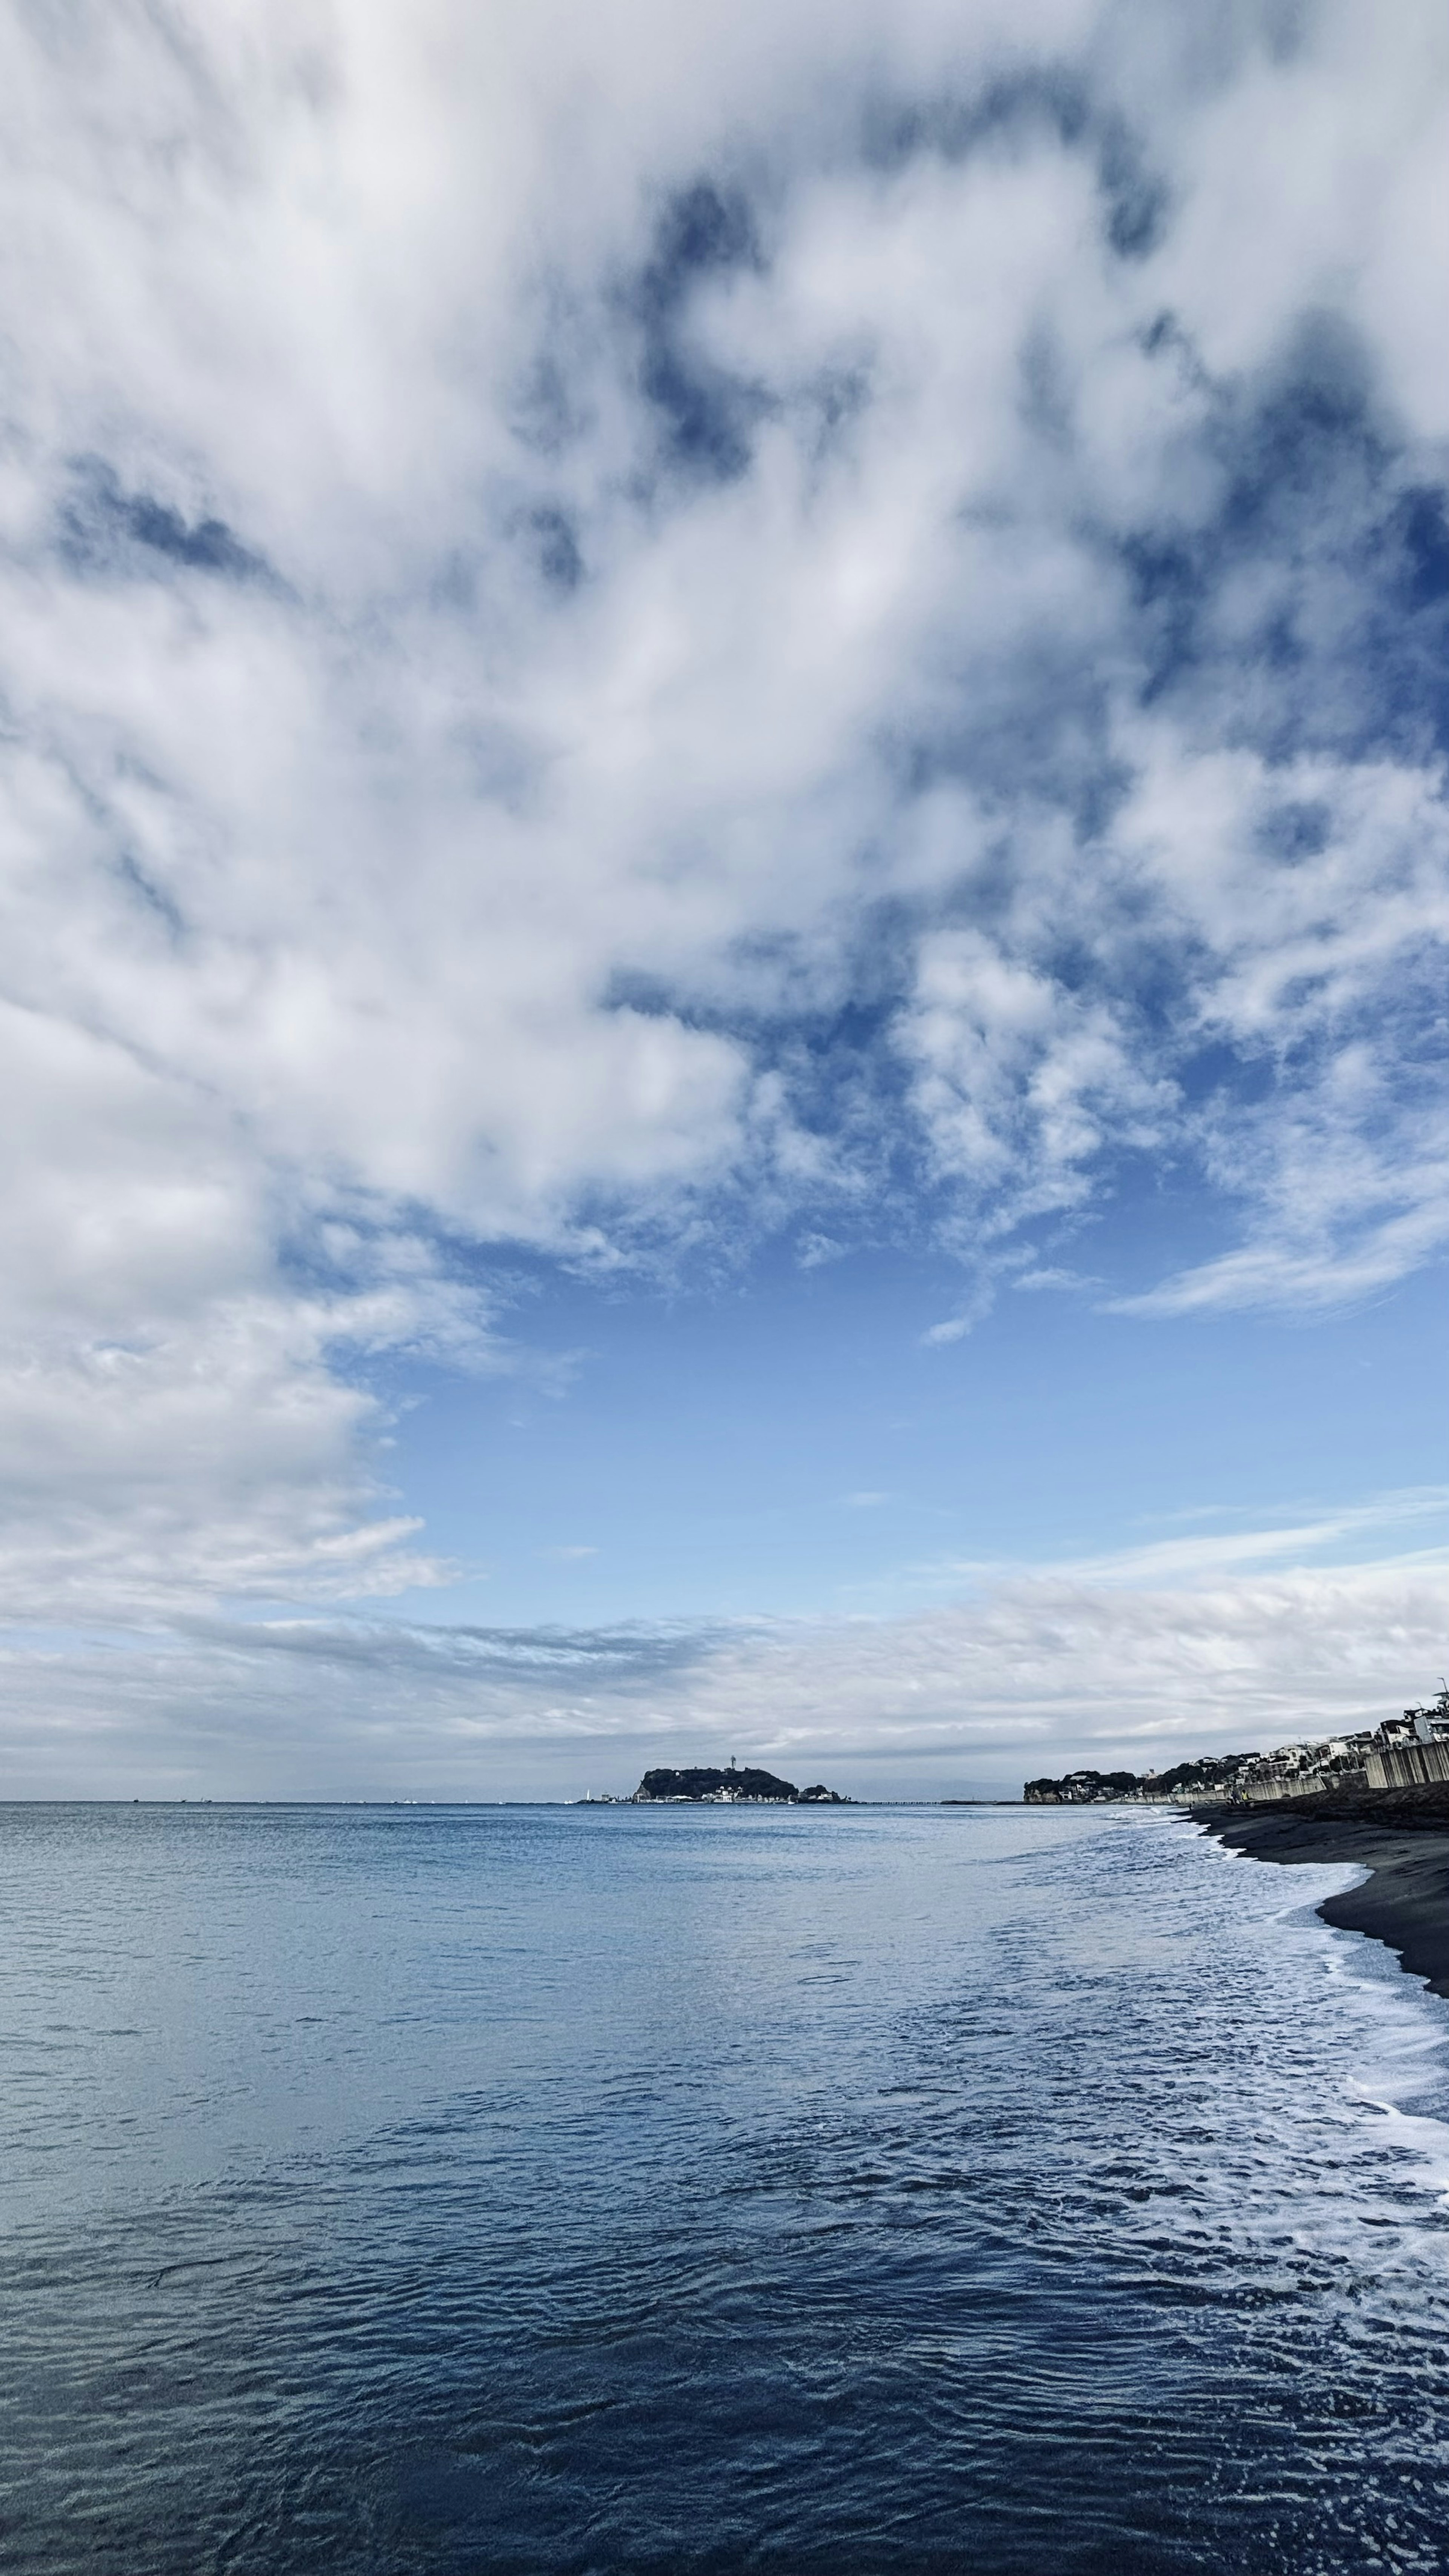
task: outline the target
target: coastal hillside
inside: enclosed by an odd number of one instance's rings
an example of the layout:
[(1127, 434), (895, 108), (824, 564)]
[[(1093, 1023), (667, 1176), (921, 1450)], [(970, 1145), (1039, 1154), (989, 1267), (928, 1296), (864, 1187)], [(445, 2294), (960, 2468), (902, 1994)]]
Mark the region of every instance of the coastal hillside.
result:
[(1042, 1778), (1025, 1783), (1023, 1793), (1024, 1803), (1053, 1804), (1233, 1796), (1241, 1773), (1265, 1758), (1255, 1752), (1184, 1762), (1163, 1773), (1149, 1771), (1141, 1775), (1124, 1770), (1082, 1769), (1059, 1778)]
[(1087, 1767), (1059, 1778), (1042, 1777), (1024, 1784), (1024, 1803), (1049, 1804), (1143, 1801), (1266, 1803), (1332, 1792), (1422, 1790), (1449, 1782), (1449, 1686), (1442, 1685), (1434, 1701), (1409, 1708), (1374, 1729), (1281, 1745), (1270, 1753), (1246, 1752), (1186, 1761), (1164, 1772), (1101, 1771)]

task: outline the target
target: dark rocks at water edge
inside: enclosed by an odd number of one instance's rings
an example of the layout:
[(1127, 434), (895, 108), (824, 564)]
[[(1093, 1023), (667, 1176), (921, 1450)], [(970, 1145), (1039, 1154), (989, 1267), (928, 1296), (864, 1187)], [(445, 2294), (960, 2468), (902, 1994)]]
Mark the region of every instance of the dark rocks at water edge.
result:
[(853, 1802), (818, 1783), (803, 1789), (758, 1767), (726, 1770), (699, 1766), (681, 1769), (658, 1768), (647, 1771), (634, 1795), (633, 1803), (703, 1803), (848, 1804)]

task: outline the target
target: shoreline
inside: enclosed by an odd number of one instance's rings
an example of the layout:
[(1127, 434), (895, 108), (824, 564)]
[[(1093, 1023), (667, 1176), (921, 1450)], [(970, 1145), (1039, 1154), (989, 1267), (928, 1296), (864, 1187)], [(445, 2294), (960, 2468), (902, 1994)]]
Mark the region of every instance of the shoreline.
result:
[(1322, 1793), (1252, 1807), (1196, 1805), (1187, 1812), (1209, 1833), (1234, 1852), (1277, 1864), (1350, 1863), (1373, 1873), (1361, 1886), (1321, 1902), (1316, 1913), (1330, 1926), (1364, 1933), (1396, 1951), (1404, 1972), (1424, 1978), (1432, 1993), (1449, 2000), (1449, 1783), (1428, 1788)]

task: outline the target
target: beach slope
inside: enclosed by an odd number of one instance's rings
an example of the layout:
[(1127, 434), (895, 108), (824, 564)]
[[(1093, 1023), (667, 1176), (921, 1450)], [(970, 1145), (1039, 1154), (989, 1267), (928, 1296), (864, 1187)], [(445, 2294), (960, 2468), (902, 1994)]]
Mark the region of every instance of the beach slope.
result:
[(1331, 1926), (1362, 1932), (1396, 1950), (1405, 1970), (1425, 1978), (1431, 1991), (1449, 1998), (1449, 1783), (1422, 1790), (1362, 1791), (1347, 1795), (1330, 1792), (1251, 1807), (1194, 1808), (1195, 1817), (1227, 1846), (1252, 1857), (1281, 1864), (1353, 1863), (1373, 1873), (1361, 1886), (1326, 1901), (1316, 1910)]

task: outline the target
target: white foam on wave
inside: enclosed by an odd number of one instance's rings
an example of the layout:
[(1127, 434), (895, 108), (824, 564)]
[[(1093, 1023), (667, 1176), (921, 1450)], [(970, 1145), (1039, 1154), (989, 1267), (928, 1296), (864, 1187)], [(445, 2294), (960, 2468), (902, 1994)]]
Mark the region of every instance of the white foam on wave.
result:
[[(1395, 1951), (1369, 1934), (1322, 1925), (1326, 1974), (1361, 2027), (1369, 2061), (1354, 2068), (1348, 2078), (1350, 2095), (1385, 2122), (1385, 2138), (1419, 2161), (1422, 2171), (1405, 2177), (1449, 2206), (1449, 2003), (1430, 1992), (1426, 1979), (1404, 1970)], [(1344, 1874), (1346, 1887), (1363, 1884), (1371, 1873), (1360, 1869)]]

